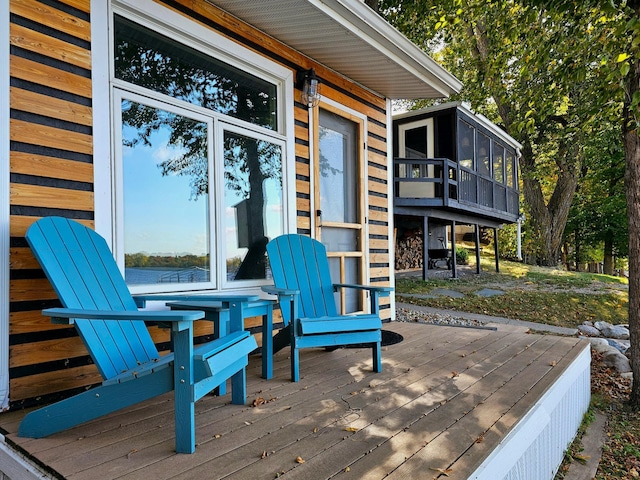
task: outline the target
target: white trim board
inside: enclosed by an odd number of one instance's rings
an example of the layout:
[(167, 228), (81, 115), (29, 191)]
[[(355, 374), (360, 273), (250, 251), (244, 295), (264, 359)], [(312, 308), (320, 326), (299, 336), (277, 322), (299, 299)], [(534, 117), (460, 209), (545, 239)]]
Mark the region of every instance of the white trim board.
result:
[(10, 214), (9, 203), (9, 163), (10, 144), (9, 125), (10, 111), (9, 94), (10, 90), (9, 71), (10, 42), (9, 35), (9, 0), (0, 0), (0, 32), (4, 32), (5, 41), (0, 41), (0, 198), (0, 337), (0, 412), (8, 408), (9, 400), (9, 278), (10, 271), (9, 262), (9, 240), (10, 236), (9, 223)]

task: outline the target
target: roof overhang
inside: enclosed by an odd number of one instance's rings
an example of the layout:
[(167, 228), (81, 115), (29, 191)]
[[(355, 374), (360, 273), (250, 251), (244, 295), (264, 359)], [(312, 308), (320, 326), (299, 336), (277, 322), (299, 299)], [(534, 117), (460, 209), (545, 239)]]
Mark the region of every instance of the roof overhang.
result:
[(391, 99), (443, 98), (460, 91), (462, 83), (360, 0), (206, 0), (211, 3), (316, 61), (381, 96)]

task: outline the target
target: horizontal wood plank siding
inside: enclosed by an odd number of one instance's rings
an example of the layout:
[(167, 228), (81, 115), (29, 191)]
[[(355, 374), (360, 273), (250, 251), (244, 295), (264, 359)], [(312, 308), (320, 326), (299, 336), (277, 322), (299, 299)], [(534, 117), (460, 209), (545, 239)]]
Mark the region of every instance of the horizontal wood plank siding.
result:
[[(73, 327), (53, 325), (48, 318), (41, 315), (41, 309), (59, 305), (57, 297), (27, 245), (24, 236), (29, 226), (44, 215), (56, 214), (74, 218), (93, 227), (94, 196), (93, 191), (93, 174), (92, 101), (89, 0), (69, 0), (61, 1), (11, 0), (10, 51), (10, 238), (10, 396), (13, 404), (59, 392), (90, 385), (98, 381), (98, 375)], [(74, 369), (67, 362), (75, 357), (79, 358)], [(77, 368), (78, 361), (85, 364)]]

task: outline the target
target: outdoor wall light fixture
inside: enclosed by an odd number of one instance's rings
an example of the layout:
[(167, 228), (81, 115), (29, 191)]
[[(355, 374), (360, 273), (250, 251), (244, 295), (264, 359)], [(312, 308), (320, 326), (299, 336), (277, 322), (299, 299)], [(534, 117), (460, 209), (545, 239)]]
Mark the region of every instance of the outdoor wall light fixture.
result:
[(320, 82), (315, 73), (313, 68), (306, 71), (299, 71), (297, 74), (297, 82), (299, 87), (302, 91), (302, 102), (306, 104), (310, 108), (318, 106), (321, 97), (320, 92)]

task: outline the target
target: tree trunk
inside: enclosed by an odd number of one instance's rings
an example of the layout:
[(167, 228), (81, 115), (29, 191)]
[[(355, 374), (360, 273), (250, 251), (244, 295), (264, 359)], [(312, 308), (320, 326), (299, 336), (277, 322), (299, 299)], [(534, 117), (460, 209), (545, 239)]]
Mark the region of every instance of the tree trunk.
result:
[[(633, 95), (640, 90), (640, 60), (636, 59), (633, 63), (632, 68), (626, 78), (626, 88), (623, 121), (624, 142), (626, 166), (625, 181), (628, 214), (629, 242), (629, 319), (630, 341), (630, 355), (634, 380), (629, 403), (636, 409), (640, 409), (640, 136), (637, 127), (637, 112), (632, 111), (631, 103)], [(636, 17), (640, 17), (640, 2), (635, 2)]]
[(614, 273), (613, 237), (612, 232), (607, 232), (606, 237), (604, 243), (604, 258), (603, 273), (609, 275), (613, 275)]

